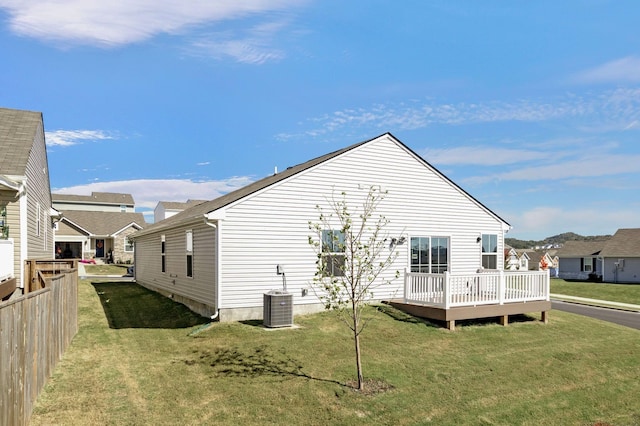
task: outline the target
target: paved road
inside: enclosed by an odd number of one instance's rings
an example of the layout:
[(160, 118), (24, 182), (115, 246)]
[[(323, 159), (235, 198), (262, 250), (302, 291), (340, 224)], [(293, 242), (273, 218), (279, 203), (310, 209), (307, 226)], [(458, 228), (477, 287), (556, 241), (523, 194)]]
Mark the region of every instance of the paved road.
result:
[(632, 312), (615, 309), (604, 308), (552, 300), (552, 308), (557, 310), (574, 313), (595, 318), (633, 328), (640, 330), (640, 312)]

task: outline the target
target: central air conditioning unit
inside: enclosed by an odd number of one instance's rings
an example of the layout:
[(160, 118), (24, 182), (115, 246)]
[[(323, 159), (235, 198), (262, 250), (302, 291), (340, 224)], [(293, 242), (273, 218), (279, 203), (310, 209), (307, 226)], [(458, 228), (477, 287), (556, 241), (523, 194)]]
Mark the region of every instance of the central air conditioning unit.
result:
[(288, 327), (293, 326), (293, 294), (283, 290), (272, 290), (264, 294), (263, 307), (263, 322), (264, 326), (272, 328), (279, 327)]

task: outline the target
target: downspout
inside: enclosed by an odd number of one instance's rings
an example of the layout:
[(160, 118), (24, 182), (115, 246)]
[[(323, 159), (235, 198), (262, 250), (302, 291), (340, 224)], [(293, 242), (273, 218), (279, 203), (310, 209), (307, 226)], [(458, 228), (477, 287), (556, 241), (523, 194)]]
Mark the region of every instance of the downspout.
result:
[(215, 302), (216, 310), (214, 314), (210, 318), (213, 322), (219, 315), (219, 282), (221, 273), (220, 272), (220, 238), (220, 231), (219, 226), (215, 223), (209, 221), (207, 216), (205, 214), (204, 223), (207, 225), (215, 229), (216, 237), (216, 268), (215, 291)]

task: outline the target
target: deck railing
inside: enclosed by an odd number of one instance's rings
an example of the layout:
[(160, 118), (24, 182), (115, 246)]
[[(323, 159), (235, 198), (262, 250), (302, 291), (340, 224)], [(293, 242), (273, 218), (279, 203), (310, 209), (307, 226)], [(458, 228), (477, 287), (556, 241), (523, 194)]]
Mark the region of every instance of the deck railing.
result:
[(548, 300), (550, 295), (549, 284), (549, 271), (486, 271), (468, 274), (454, 274), (447, 272), (440, 274), (415, 273), (405, 271), (405, 284), (404, 295), (405, 303), (410, 303), (440, 307), (445, 309), (462, 306), (475, 306), (479, 305)]
[(0, 239), (0, 282), (13, 277), (14, 275), (14, 246), (13, 239)]

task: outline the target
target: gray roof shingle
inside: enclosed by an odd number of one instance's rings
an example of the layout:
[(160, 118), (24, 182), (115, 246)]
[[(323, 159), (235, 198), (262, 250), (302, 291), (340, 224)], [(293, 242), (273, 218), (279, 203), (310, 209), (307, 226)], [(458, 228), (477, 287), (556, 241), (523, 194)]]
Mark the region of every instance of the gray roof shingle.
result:
[(617, 230), (617, 231), (610, 240), (608, 240), (601, 252), (600, 255), (604, 257), (640, 257), (640, 228), (623, 228)]
[(68, 220), (94, 235), (105, 236), (111, 235), (134, 223), (141, 228), (146, 227), (146, 222), (142, 213), (132, 213), (110, 212), (92, 211), (68, 210), (63, 212), (64, 219)]
[(571, 240), (564, 242), (563, 247), (558, 250), (557, 255), (561, 258), (582, 257), (598, 255), (604, 247), (607, 241), (577, 241)]
[(65, 194), (52, 194), (52, 198), (53, 202), (89, 203), (124, 205), (134, 206), (134, 200), (131, 194), (102, 192), (92, 192), (90, 196)]
[(38, 112), (0, 108), (0, 174), (7, 175), (25, 175), (27, 163), (39, 127), (42, 126), (42, 113)]

